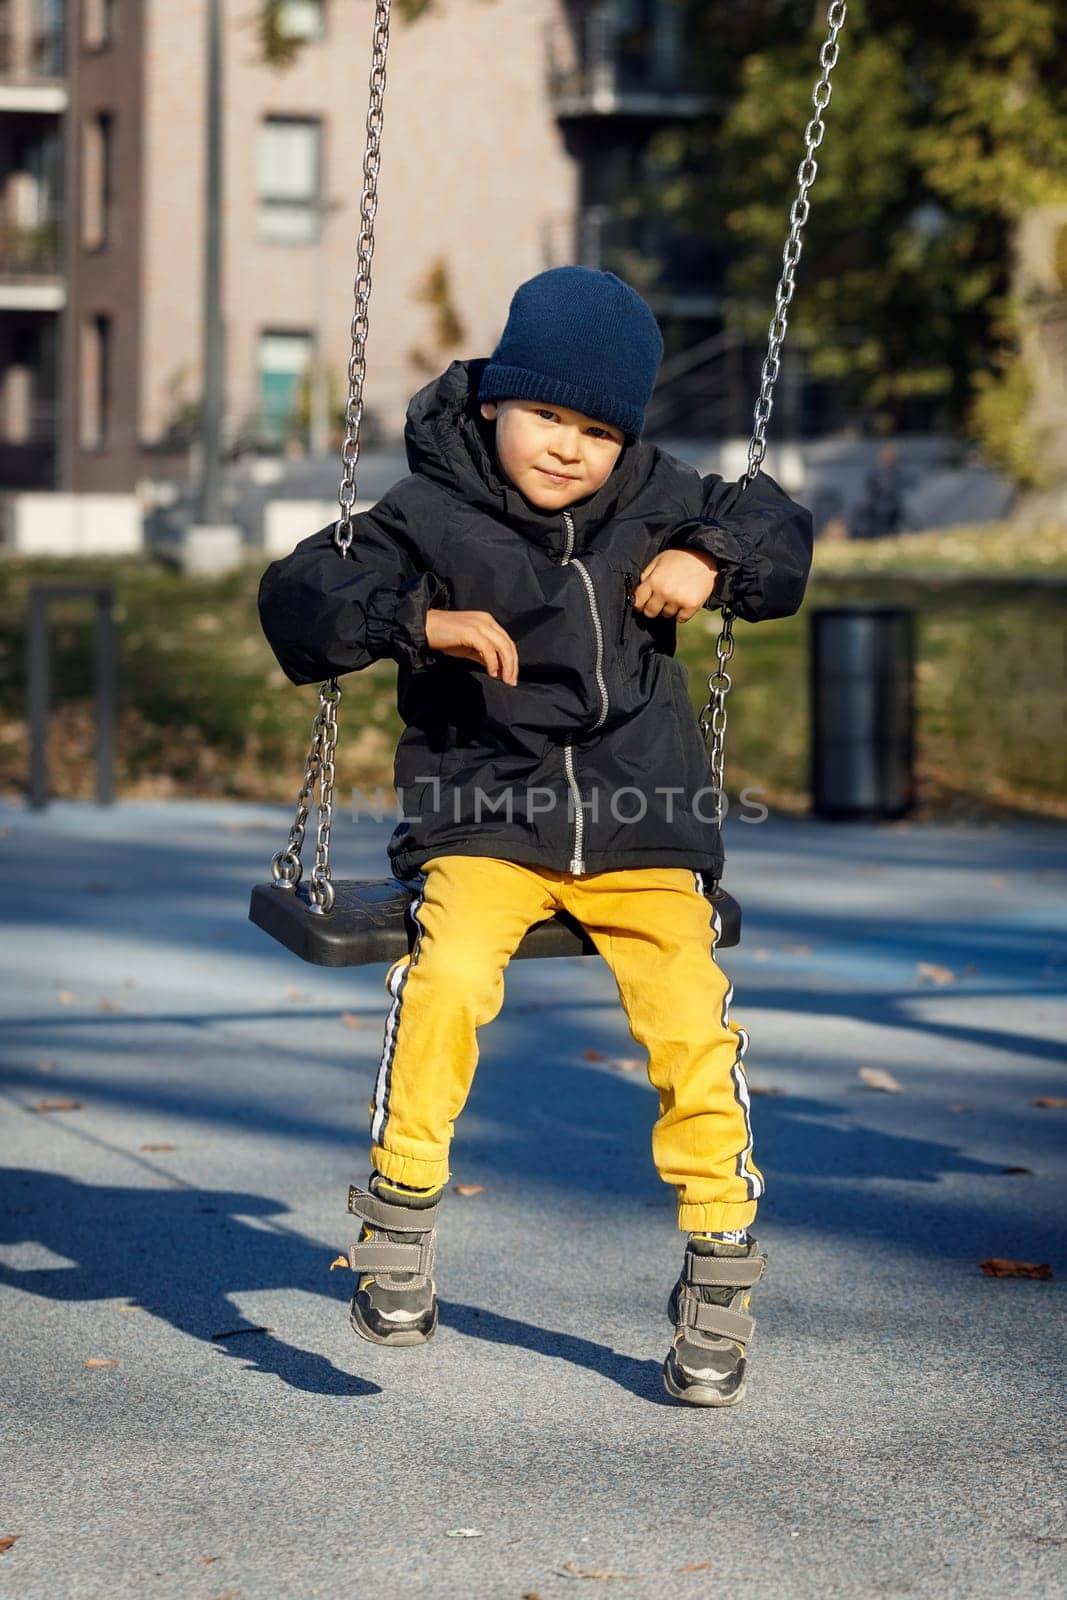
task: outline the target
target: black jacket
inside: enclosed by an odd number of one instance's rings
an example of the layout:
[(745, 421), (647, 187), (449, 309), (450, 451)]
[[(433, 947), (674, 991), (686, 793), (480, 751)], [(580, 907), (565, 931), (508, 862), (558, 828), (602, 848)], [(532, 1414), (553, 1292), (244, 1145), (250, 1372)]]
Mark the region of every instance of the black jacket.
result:
[[(648, 443), (627, 444), (602, 489), (560, 512), (537, 509), (499, 473), (492, 444), (493, 425), (480, 418), (475, 397), (484, 360), (458, 361), (411, 399), (405, 443), (411, 472), (371, 510), (356, 516), (347, 558), (337, 553), (331, 523), (265, 569), (258, 593), (264, 634), (287, 676), (296, 684), (318, 683), (390, 656), (398, 661), (397, 707), (404, 726), (393, 770), (402, 817), (387, 847), (394, 874), (406, 879), (433, 856), (467, 852), (576, 873), (654, 866), (685, 866), (718, 876), (723, 860), (708, 753), (687, 692), (687, 668), (675, 659), (676, 621), (646, 618), (631, 606), (632, 587), (655, 553), (676, 546), (706, 551), (722, 570), (708, 610), (725, 603), (749, 622), (791, 615), (801, 604), (812, 557), (812, 518), (762, 472), (743, 493), (714, 474), (702, 479), (696, 470)], [(518, 653), (518, 685), (491, 677), (480, 663), (436, 652), (425, 645), (424, 620), (430, 606), (487, 611), (513, 637)]]

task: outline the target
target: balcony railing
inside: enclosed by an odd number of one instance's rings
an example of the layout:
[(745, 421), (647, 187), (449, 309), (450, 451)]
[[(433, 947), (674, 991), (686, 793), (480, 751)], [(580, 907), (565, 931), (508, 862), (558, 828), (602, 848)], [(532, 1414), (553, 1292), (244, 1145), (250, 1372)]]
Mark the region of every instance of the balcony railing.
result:
[(561, 218), (545, 226), (543, 246), (546, 267), (575, 263), (615, 273), (657, 304), (657, 309), (683, 310), (682, 302), (690, 301), (693, 314), (706, 315), (717, 312), (727, 263), (724, 252), (671, 217), (657, 211), (635, 216), (620, 215), (608, 206), (585, 207), (574, 218)]
[(0, 79), (19, 82), (29, 82), (62, 78), (66, 69), (66, 46), (65, 31), (59, 27), (35, 30), (26, 35), (15, 33), (9, 28), (0, 26)]
[(62, 269), (62, 243), (60, 222), (56, 219), (34, 227), (22, 227), (0, 221), (0, 276), (41, 277), (60, 275)]
[(546, 66), (549, 94), (557, 117), (611, 115), (692, 116), (714, 105), (714, 97), (692, 76), (687, 61), (678, 13), (669, 7), (658, 8), (645, 28), (626, 27), (621, 7), (613, 0), (583, 6), (571, 22), (550, 22), (545, 32)]

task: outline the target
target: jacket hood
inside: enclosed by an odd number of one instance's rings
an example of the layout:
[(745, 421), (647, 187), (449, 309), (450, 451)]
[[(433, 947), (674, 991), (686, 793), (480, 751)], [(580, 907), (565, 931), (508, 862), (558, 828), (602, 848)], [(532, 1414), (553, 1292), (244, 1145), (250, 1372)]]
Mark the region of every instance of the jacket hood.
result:
[[(438, 483), (469, 504), (501, 518), (537, 540), (553, 539), (560, 525), (561, 511), (537, 508), (502, 475), (494, 450), (494, 425), (481, 418), (477, 402), (478, 386), (487, 358), (454, 361), (446, 371), (413, 396), (406, 415), (405, 444), (410, 471)], [(578, 531), (599, 526), (630, 504), (654, 477), (675, 476), (681, 465), (655, 447), (639, 441), (625, 444), (611, 475), (596, 493), (566, 507)]]

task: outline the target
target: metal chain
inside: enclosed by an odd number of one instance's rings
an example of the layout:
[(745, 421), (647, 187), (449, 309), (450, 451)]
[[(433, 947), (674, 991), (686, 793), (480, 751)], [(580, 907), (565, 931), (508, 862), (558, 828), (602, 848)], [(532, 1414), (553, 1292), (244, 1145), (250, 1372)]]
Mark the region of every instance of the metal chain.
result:
[[(390, 18), (390, 0), (376, 0), (361, 212), (362, 226), (357, 243), (357, 271), (353, 289), (355, 309), (351, 324), (352, 349), (348, 367), (349, 386), (342, 451), (343, 474), (338, 496), (340, 513), (333, 530), (334, 544), (344, 559), (353, 540), (352, 519), (356, 496), (356, 470), (359, 458), (371, 278)], [(276, 887), (295, 890), (303, 873), (300, 854), (316, 779), (320, 787), (315, 859), (309, 890), (309, 911), (322, 916), (332, 911), (336, 900), (329, 859), (335, 776), (334, 755), (339, 729), (338, 712), (342, 692), (335, 677), (319, 687), (319, 703), (296, 814), (286, 849), (272, 858), (272, 876)]]
[[(788, 324), (787, 311), (794, 292), (794, 274), (802, 249), (802, 233), (810, 211), (808, 195), (818, 169), (814, 153), (822, 143), (825, 130), (822, 116), (831, 98), (830, 77), (839, 55), (838, 36), (847, 18), (846, 0), (831, 0), (827, 14), (828, 32), (818, 55), (822, 71), (811, 95), (814, 113), (804, 132), (805, 152), (797, 173), (798, 191), (790, 210), (790, 230), (783, 252), (783, 264), (768, 334), (768, 346), (761, 372), (760, 388), (754, 412), (754, 428), (749, 444), (747, 469), (738, 484), (742, 492), (756, 476), (766, 452), (766, 433), (773, 407), (773, 393), (780, 371), (780, 354)], [(727, 720), (726, 699), (733, 681), (726, 667), (734, 652), (733, 613), (724, 605), (722, 627), (716, 642), (717, 669), (708, 677), (709, 700), (700, 714), (700, 724), (705, 743), (712, 734), (709, 752), (719, 823), (724, 819), (724, 749)]]

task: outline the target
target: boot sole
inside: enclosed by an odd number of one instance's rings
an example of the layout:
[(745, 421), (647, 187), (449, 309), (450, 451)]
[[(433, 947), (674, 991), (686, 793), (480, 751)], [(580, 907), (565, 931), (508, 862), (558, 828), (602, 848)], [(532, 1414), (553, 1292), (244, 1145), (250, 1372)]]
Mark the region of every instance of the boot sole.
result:
[(425, 1331), (415, 1329), (382, 1335), (370, 1328), (355, 1305), (350, 1306), (349, 1319), (352, 1329), (358, 1336), (381, 1346), (398, 1347), (411, 1347), (424, 1344), (432, 1338), (437, 1329), (439, 1319), (437, 1303), (434, 1304), (431, 1326)]

